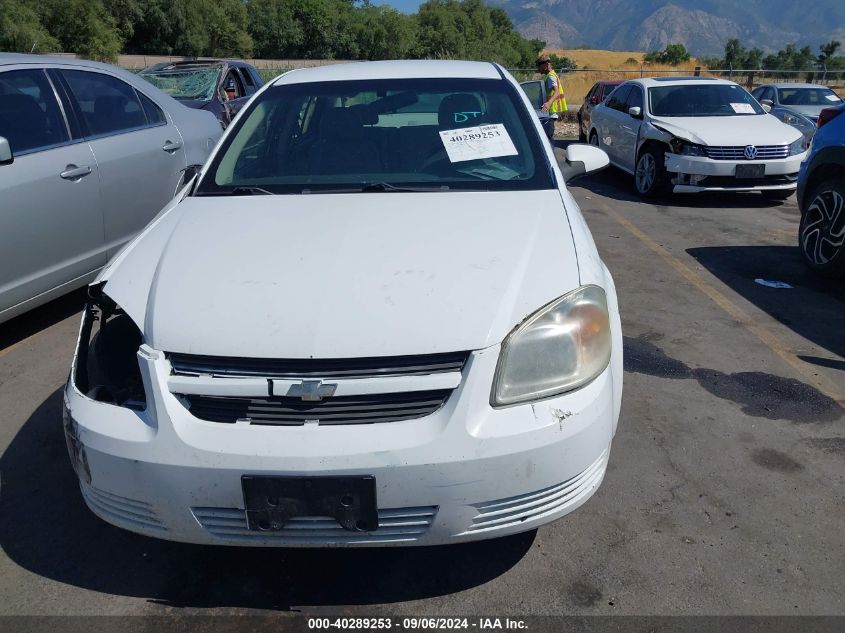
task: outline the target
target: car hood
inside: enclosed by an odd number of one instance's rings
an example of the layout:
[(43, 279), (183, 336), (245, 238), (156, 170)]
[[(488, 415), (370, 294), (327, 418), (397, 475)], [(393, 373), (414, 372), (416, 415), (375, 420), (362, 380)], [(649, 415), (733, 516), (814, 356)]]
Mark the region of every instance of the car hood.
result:
[(838, 105), (838, 104), (832, 102), (829, 104), (813, 106), (783, 105), (778, 107), (789, 112), (794, 112), (809, 118), (814, 121), (819, 117), (821, 110)]
[(559, 191), (528, 192), (379, 193), (240, 197), (189, 197), (161, 215), (111, 262), (97, 281), (106, 281), (105, 291), (141, 328), (147, 343), (162, 351), (240, 357), (333, 358), (419, 354), (484, 348), (502, 341), (515, 325), (537, 309), (578, 286), (578, 267), (572, 237)]
[(758, 115), (724, 116), (712, 117), (651, 117), (652, 124), (676, 136), (699, 144), (717, 146), (773, 145), (787, 145), (800, 138), (801, 134), (792, 127), (783, 123), (772, 114)]

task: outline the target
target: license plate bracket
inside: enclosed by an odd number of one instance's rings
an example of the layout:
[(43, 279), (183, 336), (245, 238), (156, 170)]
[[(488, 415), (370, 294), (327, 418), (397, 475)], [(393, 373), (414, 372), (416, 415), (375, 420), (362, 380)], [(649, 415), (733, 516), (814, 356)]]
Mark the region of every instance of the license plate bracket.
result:
[(752, 179), (763, 178), (765, 175), (765, 164), (753, 164), (743, 165), (741, 164), (736, 166), (735, 178), (740, 179)]
[(378, 514), (376, 500), (375, 477), (370, 475), (364, 476), (289, 477), (257, 476), (243, 475), (242, 486), (249, 529), (257, 531), (280, 531), (295, 516), (321, 516), (334, 518), (344, 529), (355, 532), (370, 532), (378, 529)]

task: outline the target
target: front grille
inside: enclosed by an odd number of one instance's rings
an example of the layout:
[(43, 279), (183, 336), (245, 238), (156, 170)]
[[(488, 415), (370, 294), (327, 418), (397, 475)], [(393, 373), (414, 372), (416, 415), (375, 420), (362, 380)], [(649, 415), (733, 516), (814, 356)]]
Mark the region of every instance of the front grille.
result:
[(590, 494), (601, 482), (608, 462), (609, 452), (607, 448), (593, 464), (576, 476), (559, 484), (531, 493), (474, 505), (478, 512), (466, 533), (486, 532), (506, 528), (548, 515), (574, 505)]
[(256, 376), (266, 378), (304, 378), (308, 377), (331, 378), (363, 378), (405, 375), (419, 375), (461, 371), (470, 352), (456, 352), (425, 355), (337, 359), (268, 359), (210, 356), (173, 353), (168, 355), (174, 374), (192, 376), (206, 375), (219, 376)]
[(187, 395), (182, 396), (192, 415), (203, 420), (225, 423), (234, 423), (240, 420), (248, 420), (251, 424), (289, 426), (300, 426), (312, 420), (322, 425), (368, 424), (393, 422), (423, 417), (433, 413), (443, 406), (452, 390), (439, 390), (376, 395), (333, 397), (314, 402), (304, 402), (299, 398), (285, 397), (248, 398)]
[[(704, 149), (708, 158), (715, 160), (722, 160), (743, 161), (748, 160), (745, 156), (744, 152), (746, 146), (705, 146)], [(786, 145), (768, 145), (764, 146), (755, 146), (757, 150), (757, 155), (755, 160), (760, 160), (783, 159), (789, 157), (789, 147)]]
[(294, 517), (281, 531), (249, 531), (245, 511), (241, 509), (204, 507), (192, 508), (192, 512), (202, 527), (214, 536), (231, 541), (251, 541), (320, 544), (374, 543), (381, 542), (413, 542), (426, 533), (431, 526), (438, 510), (437, 506), (394, 508), (378, 510), (378, 530), (371, 532), (353, 532), (343, 529), (335, 519), (326, 517)]

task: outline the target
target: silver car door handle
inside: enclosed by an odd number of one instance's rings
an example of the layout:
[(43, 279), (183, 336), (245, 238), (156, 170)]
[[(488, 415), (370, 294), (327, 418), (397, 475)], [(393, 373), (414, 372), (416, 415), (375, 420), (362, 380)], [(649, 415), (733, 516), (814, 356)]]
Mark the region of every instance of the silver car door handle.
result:
[(174, 153), (182, 147), (182, 143), (177, 141), (178, 142), (174, 142), (167, 140), (162, 148), (165, 152)]
[(60, 177), (67, 180), (78, 180), (92, 173), (92, 170), (90, 166), (83, 166), (79, 167), (73, 164), (68, 164), (64, 171), (60, 173)]

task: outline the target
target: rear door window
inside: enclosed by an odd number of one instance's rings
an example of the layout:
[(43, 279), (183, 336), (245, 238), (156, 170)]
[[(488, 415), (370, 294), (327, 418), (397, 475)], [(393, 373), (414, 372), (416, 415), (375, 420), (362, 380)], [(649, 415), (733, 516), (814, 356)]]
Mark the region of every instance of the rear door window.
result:
[(61, 73), (65, 80), (88, 128), (89, 135), (96, 136), (118, 134), (147, 126), (147, 117), (136, 92), (132, 86), (112, 76), (88, 71), (62, 70)]
[(68, 142), (69, 138), (68, 128), (52, 87), (44, 71), (39, 69), (9, 71), (0, 74), (0, 135), (7, 139), (14, 155), (31, 152)]

